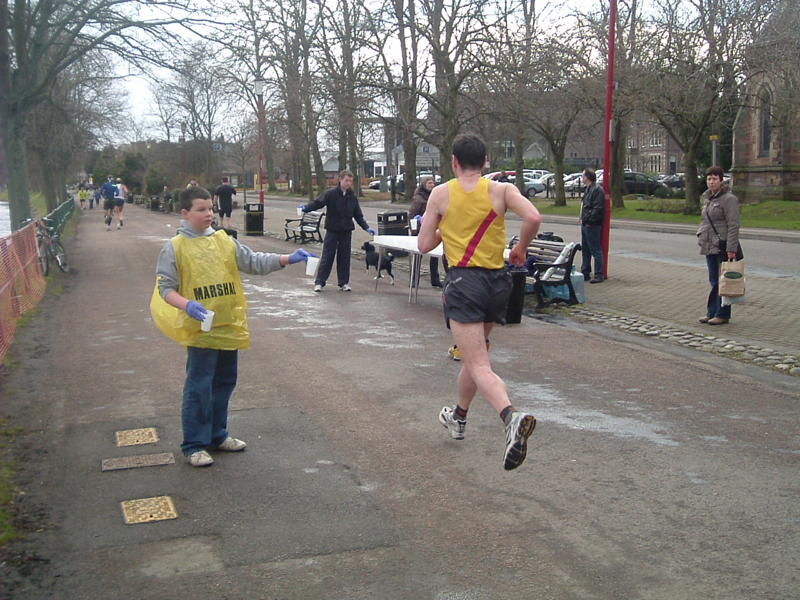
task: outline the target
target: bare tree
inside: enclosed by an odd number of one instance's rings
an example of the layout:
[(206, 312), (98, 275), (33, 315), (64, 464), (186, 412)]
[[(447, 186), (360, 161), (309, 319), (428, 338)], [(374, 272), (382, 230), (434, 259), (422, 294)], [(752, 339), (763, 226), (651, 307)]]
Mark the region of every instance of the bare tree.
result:
[(0, 118), (5, 155), (8, 161), (9, 193), (12, 226), (17, 226), (21, 220), (30, 216), (30, 206), (28, 198), (28, 167), (26, 158), (27, 118), (36, 107), (46, 101), (58, 75), (90, 52), (97, 50), (109, 52), (128, 60), (162, 62), (156, 46), (166, 25), (180, 23), (187, 18), (190, 0), (180, 0), (63, 0), (56, 2), (31, 2), (15, 1), (10, 8), (8, 0), (0, 0)]
[(770, 0), (742, 0), (733, 4), (714, 0), (676, 1), (659, 3), (659, 10), (649, 21), (647, 53), (642, 63), (646, 68), (646, 75), (641, 81), (647, 108), (683, 151), (686, 177), (686, 213), (699, 213), (699, 195), (697, 169), (697, 159), (713, 124), (737, 102), (739, 82), (744, 78), (745, 53), (779, 2)]

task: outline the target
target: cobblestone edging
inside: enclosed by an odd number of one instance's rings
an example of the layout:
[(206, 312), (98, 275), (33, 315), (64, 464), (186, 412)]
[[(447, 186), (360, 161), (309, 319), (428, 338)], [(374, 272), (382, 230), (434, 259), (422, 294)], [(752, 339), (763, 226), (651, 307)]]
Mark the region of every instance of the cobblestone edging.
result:
[(659, 325), (639, 318), (620, 316), (612, 313), (579, 307), (571, 307), (568, 314), (577, 320), (610, 326), (633, 334), (659, 338), (669, 342), (678, 344), (701, 351), (724, 355), (739, 361), (764, 367), (795, 376), (800, 376), (800, 356), (793, 354), (787, 354), (767, 348), (745, 343), (719, 336), (688, 331), (676, 327)]

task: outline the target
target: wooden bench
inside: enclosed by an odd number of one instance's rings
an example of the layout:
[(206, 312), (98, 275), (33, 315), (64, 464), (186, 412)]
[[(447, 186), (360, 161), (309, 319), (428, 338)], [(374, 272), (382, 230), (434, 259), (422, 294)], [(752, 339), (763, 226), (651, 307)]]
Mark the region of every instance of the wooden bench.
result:
[(304, 214), (301, 218), (285, 219), (285, 230), (286, 240), (299, 241), (303, 244), (306, 240), (323, 242), (323, 239), (320, 229), (321, 223), (325, 213), (320, 211), (311, 211)]
[[(533, 291), (537, 298), (537, 308), (542, 308), (552, 303), (559, 302), (565, 302), (570, 305), (579, 303), (571, 278), (572, 269), (576, 254), (582, 249), (580, 243), (568, 243), (538, 239), (534, 239), (528, 246), (526, 256), (535, 258), (533, 262), (526, 261), (527, 266), (533, 271), (534, 284)], [(545, 292), (545, 287), (554, 287), (566, 285), (569, 292), (569, 299), (555, 298), (549, 298)], [(565, 257), (562, 254), (567, 246), (571, 247)], [(515, 239), (509, 245), (513, 247)]]

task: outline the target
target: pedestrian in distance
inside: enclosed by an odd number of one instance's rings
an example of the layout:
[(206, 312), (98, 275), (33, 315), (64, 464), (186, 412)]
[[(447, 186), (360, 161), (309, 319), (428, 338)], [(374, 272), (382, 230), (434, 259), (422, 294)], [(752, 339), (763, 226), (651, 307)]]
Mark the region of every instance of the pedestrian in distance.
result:
[(115, 207), (115, 197), (118, 191), (116, 186), (113, 181), (113, 177), (109, 176), (106, 182), (101, 187), (101, 194), (103, 199), (104, 219), (107, 231), (110, 231)]
[(117, 223), (117, 230), (122, 229), (123, 225), (123, 211), (129, 192), (127, 186), (123, 183), (121, 178), (117, 178), (116, 183), (116, 189), (114, 199), (114, 213)]
[(355, 228), (353, 221), (372, 236), (376, 232), (369, 226), (365, 219), (357, 198), (352, 189), (353, 173), (344, 169), (338, 176), (338, 185), (324, 192), (318, 199), (300, 207), (303, 213), (326, 208), (326, 233), (323, 239), (323, 248), (313, 290), (318, 293), (322, 291), (332, 270), (334, 259), (336, 259), (339, 291), (350, 292), (351, 288), (349, 284), (352, 233)]
[(161, 193), (162, 199), (163, 210), (166, 212), (173, 212), (172, 199), (172, 194), (168, 186), (166, 184), (163, 188)]
[(502, 463), (506, 470), (515, 469), (523, 463), (527, 453), (527, 440), (535, 428), (536, 420), (533, 415), (516, 408), (510, 402), (505, 383), (492, 369), (486, 341), (495, 323), (504, 324), (507, 306), (512, 286), (511, 276), (504, 268), (504, 253), (506, 238), (504, 216), (509, 209), (522, 219), (518, 243), (510, 252), (508, 260), (513, 265), (525, 265), (527, 247), (538, 231), (542, 219), (536, 208), (511, 183), (496, 183), (480, 176), (487, 159), (485, 143), (475, 135), (459, 135), (453, 143), (452, 166), (456, 177), (444, 185), (437, 186), (431, 193), (418, 239), (420, 252), (429, 252), (442, 241), (450, 268), (445, 278), (443, 305), (455, 342), (462, 354), (463, 360), (457, 383), (458, 402), (454, 405), (442, 407), (438, 419), (453, 439), (464, 440), (468, 410), (478, 390), (498, 413), (505, 427), (506, 440)]
[(79, 190), (78, 194), (81, 210), (85, 210), (87, 206), (87, 202), (89, 198), (89, 192), (82, 184)]
[[(416, 219), (420, 224), (426, 209), (428, 200), (431, 192), (435, 186), (435, 182), (433, 177), (422, 177), (419, 186), (413, 195), (411, 204), (409, 208), (409, 219)], [(442, 287), (440, 279), (438, 258), (431, 256), (429, 263), (431, 286), (438, 288)], [(417, 286), (419, 282), (415, 280), (414, 285)]]
[(177, 234), (165, 244), (159, 256), (156, 272), (157, 282), (151, 301), (151, 313), (156, 324), (165, 335), (187, 347), (186, 377), (183, 392), (182, 413), (183, 441), (181, 447), (188, 463), (195, 467), (209, 466), (214, 462), (208, 450), (235, 452), (245, 450), (246, 443), (229, 435), (227, 426), (229, 401), (236, 385), (238, 374), (238, 350), (248, 348), (247, 305), (240, 272), (263, 275), (282, 269), (287, 265), (306, 261), (311, 254), (302, 248), (285, 255), (252, 251), (222, 230), (214, 230), (211, 226), (213, 215), (211, 195), (202, 187), (193, 187), (181, 190), (179, 202), (182, 219)]
[[(585, 189), (582, 201), (580, 218), (581, 228), (582, 273), (585, 280), (589, 280), (591, 284), (600, 283), (604, 280), (604, 266), (603, 253), (601, 245), (601, 235), (605, 212), (605, 193), (597, 184), (595, 171), (587, 168), (583, 173), (582, 178)], [(591, 277), (591, 263), (594, 258), (594, 278)]]
[(731, 318), (731, 304), (723, 305), (719, 293), (719, 279), (722, 261), (743, 260), (743, 253), (739, 242), (740, 208), (738, 199), (723, 182), (724, 173), (722, 167), (712, 166), (706, 170), (707, 190), (702, 194), (703, 206), (701, 212), (701, 222), (696, 234), (700, 248), (700, 254), (705, 255), (709, 281), (711, 288), (707, 299), (706, 316), (699, 319), (701, 323), (712, 325), (727, 324)]
[(217, 206), (220, 219), (220, 225), (224, 228), (232, 228), (232, 221), (231, 219), (233, 207), (233, 196), (236, 195), (236, 189), (230, 185), (227, 177), (221, 178), (221, 184), (216, 190), (214, 196), (214, 202)]

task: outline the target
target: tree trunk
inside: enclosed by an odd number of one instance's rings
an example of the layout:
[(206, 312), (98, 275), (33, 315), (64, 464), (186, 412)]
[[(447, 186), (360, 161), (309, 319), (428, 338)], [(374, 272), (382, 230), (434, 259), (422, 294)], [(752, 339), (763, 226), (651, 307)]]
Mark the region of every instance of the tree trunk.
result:
[(550, 139), (548, 141), (554, 164), (555, 195), (554, 200), (554, 206), (567, 206), (564, 183), (564, 167), (565, 145), (553, 143)]
[(12, 231), (18, 229), (22, 221), (31, 218), (31, 209), (28, 186), (28, 169), (25, 138), (25, 117), (16, 113), (15, 115), (4, 115), (7, 125), (2, 136), (4, 141), (8, 175), (8, 192), (10, 211), (10, 223)]
[(685, 214), (691, 214), (695, 215), (700, 214), (699, 189), (696, 160), (696, 148), (693, 146), (688, 146), (684, 154), (685, 190), (686, 194), (686, 198), (684, 210)]
[(524, 143), (525, 143), (522, 124), (518, 122), (515, 128), (514, 141), (514, 161), (516, 174), (515, 179), (516, 186), (522, 195), (526, 195), (524, 175), (522, 177), (524, 170)]
[(404, 195), (404, 200), (409, 202), (416, 190), (415, 182), (417, 169), (416, 162), (416, 158), (417, 146), (413, 136), (413, 132), (409, 129), (404, 133), (403, 140), (403, 148), (405, 167), (405, 171), (404, 180), (405, 184)]
[[(617, 117), (615, 120), (612, 145), (611, 150), (611, 166), (610, 164), (611, 175), (609, 191), (611, 196), (612, 208), (617, 209), (624, 209), (624, 172), (627, 130), (627, 123), (621, 118)], [(604, 178), (608, 175), (604, 174)]]

